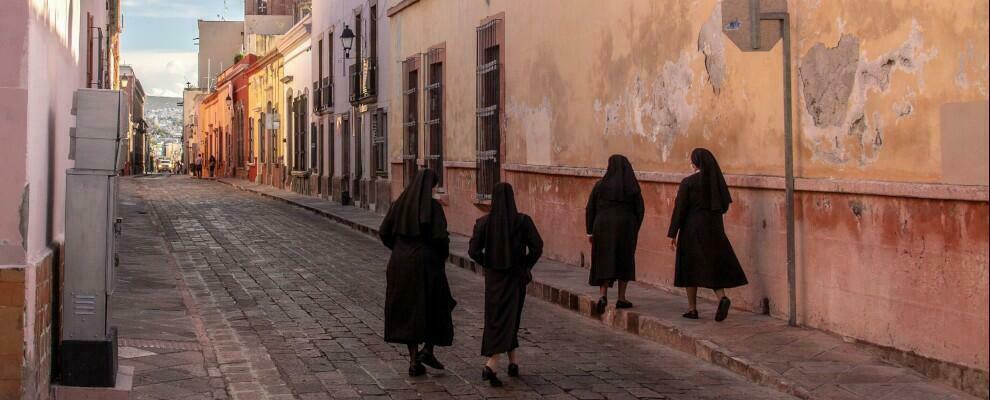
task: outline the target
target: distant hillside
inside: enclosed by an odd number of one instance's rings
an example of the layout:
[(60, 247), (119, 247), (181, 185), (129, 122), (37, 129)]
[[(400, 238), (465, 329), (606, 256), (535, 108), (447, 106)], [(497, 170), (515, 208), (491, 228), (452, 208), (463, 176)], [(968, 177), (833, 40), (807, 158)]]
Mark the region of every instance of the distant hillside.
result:
[(149, 96), (146, 97), (145, 105), (146, 109), (153, 110), (159, 109), (176, 108), (181, 108), (176, 104), (183, 100), (180, 98), (167, 97)]
[(169, 97), (147, 96), (145, 102), (145, 119), (150, 126), (152, 134), (156, 136), (181, 136), (182, 130), (182, 108), (176, 104), (182, 99), (178, 98)]

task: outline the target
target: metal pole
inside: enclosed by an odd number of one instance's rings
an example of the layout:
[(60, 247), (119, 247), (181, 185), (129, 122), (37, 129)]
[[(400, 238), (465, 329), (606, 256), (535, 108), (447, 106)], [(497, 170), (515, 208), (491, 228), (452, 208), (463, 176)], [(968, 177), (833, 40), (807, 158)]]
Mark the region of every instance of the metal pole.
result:
[(789, 308), (789, 326), (797, 326), (796, 287), (796, 260), (795, 237), (794, 186), (793, 157), (792, 98), (791, 65), (790, 54), (791, 48), (790, 37), (789, 14), (785, 13), (766, 13), (761, 15), (761, 19), (768, 20), (780, 20), (783, 45), (783, 78), (784, 100), (784, 135), (785, 167), (786, 241)]

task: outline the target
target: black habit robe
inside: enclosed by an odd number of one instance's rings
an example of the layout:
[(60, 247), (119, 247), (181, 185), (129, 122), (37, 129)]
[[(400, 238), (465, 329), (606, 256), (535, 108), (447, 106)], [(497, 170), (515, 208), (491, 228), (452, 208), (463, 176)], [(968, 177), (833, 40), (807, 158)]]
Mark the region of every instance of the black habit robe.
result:
[(592, 236), (592, 255), (589, 286), (611, 285), (615, 280), (624, 281), (632, 281), (636, 280), (635, 255), (639, 232), (644, 216), (644, 203), (640, 188), (631, 165), (626, 157), (614, 154), (609, 160), (607, 172), (603, 178), (596, 183), (589, 198), (586, 210), (586, 233)]
[(445, 266), (449, 251), (449, 238), (446, 221), (442, 206), (432, 198), (432, 188), (437, 182), (431, 170), (421, 170), (388, 212), (380, 228), (380, 237), (383, 243), (392, 250), (386, 271), (385, 332), (385, 341), (394, 343), (415, 344), (423, 343), (444, 346), (452, 345), (453, 327), (451, 313), (456, 303), (453, 299), (445, 272)]
[(692, 162), (700, 171), (683, 179), (678, 191), (667, 237), (677, 238), (674, 285), (678, 287), (701, 287), (715, 289), (738, 287), (749, 283), (724, 231), (723, 214), (727, 211), (732, 200), (720, 168), (713, 155), (707, 149), (696, 149), (691, 156)]
[(499, 182), (494, 188), (491, 212), (476, 221), (473, 234), (469, 244), (469, 255), (476, 262), (484, 267), (485, 285), (485, 320), (481, 354), (486, 357), (510, 351), (518, 347), (518, 331), (528, 283), (532, 280), (531, 270), (542, 254), (543, 242), (535, 225), (530, 217), (517, 212), (511, 185)]

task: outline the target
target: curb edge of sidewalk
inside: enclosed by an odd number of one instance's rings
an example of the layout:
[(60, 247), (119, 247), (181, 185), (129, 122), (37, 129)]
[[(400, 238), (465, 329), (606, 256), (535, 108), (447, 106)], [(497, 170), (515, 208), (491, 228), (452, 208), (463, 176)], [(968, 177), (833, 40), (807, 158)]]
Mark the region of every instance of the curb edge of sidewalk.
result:
[[(573, 293), (534, 278), (527, 290), (527, 294), (589, 318), (598, 320), (606, 326), (629, 333), (690, 355), (714, 365), (724, 368), (753, 382), (805, 400), (817, 399), (807, 389), (775, 372), (766, 368), (747, 358), (733, 354), (730, 350), (703, 338), (693, 336), (656, 318), (642, 315), (635, 311), (614, 309), (614, 305), (609, 305), (605, 312), (601, 314), (596, 313), (593, 306), (597, 300), (586, 295)], [(377, 228), (362, 224), (314, 207), (271, 194), (255, 190), (224, 179), (215, 180), (239, 190), (288, 204), (314, 213), (367, 235), (377, 237)], [(482, 272), (481, 268), (466, 255), (452, 252), (448, 258), (448, 262), (458, 267), (478, 274)]]

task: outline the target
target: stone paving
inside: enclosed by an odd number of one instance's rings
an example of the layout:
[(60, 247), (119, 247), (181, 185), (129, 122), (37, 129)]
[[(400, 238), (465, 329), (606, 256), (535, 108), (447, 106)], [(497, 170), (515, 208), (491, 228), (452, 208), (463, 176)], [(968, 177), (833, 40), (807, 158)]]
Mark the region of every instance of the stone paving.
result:
[[(587, 286), (585, 269), (543, 258), (534, 269), (534, 279), (529, 288), (529, 295), (596, 320), (611, 328), (632, 333), (732, 371), (750, 380), (805, 399), (857, 399), (942, 400), (987, 398), (986, 376), (977, 372), (961, 373), (946, 371), (923, 360), (907, 358), (909, 362), (916, 362), (930, 372), (944, 372), (943, 379), (953, 379), (958, 387), (967, 387), (971, 395), (925, 377), (915, 370), (897, 363), (903, 354), (843, 339), (831, 334), (813, 329), (789, 327), (785, 321), (736, 309), (729, 320), (718, 324), (710, 319), (715, 303), (701, 299), (699, 303), (703, 318), (698, 320), (680, 318), (684, 305), (684, 297), (638, 282), (631, 282), (630, 297), (636, 305), (634, 309), (617, 310), (610, 305), (604, 315), (594, 312), (592, 305), (598, 298), (597, 288)], [(299, 207), (362, 232), (375, 235), (383, 217), (369, 211), (246, 181), (225, 179), (219, 181), (243, 190)], [(467, 257), (467, 237), (453, 234), (451, 246), (451, 263), (476, 272), (481, 269)]]
[(136, 182), (132, 179), (121, 179), (119, 211), (124, 220), (120, 245), (120, 263), (111, 305), (112, 325), (118, 327), (119, 346), (118, 351), (119, 365), (135, 367), (134, 386), (131, 398), (136, 400), (181, 398), (186, 400), (227, 399), (226, 390), (207, 339), (197, 327), (201, 325), (183, 295), (183, 284), (169, 255), (167, 247), (145, 204), (135, 193)]
[(122, 361), (138, 366), (136, 398), (327, 399), (331, 398), (404, 399), (494, 398), (619, 399), (648, 398), (689, 399), (781, 399), (790, 397), (750, 382), (732, 373), (642, 338), (616, 331), (533, 298), (526, 305), (521, 333), (521, 378), (509, 378), (501, 371), (506, 387), (494, 390), (480, 379), (483, 281), (479, 275), (449, 266), (448, 273), (458, 306), (454, 313), (455, 345), (437, 350), (448, 369), (417, 378), (407, 377), (404, 348), (382, 342), (384, 270), (389, 251), (368, 236), (281, 202), (266, 199), (213, 182), (178, 177), (123, 180), (121, 191), (124, 204), (133, 202), (133, 212), (124, 211), (128, 229), (143, 231), (140, 235), (125, 234), (121, 247), (123, 263), (118, 279), (115, 318), (124, 338), (200, 345), (201, 351), (176, 351), (134, 346), (133, 357)]

